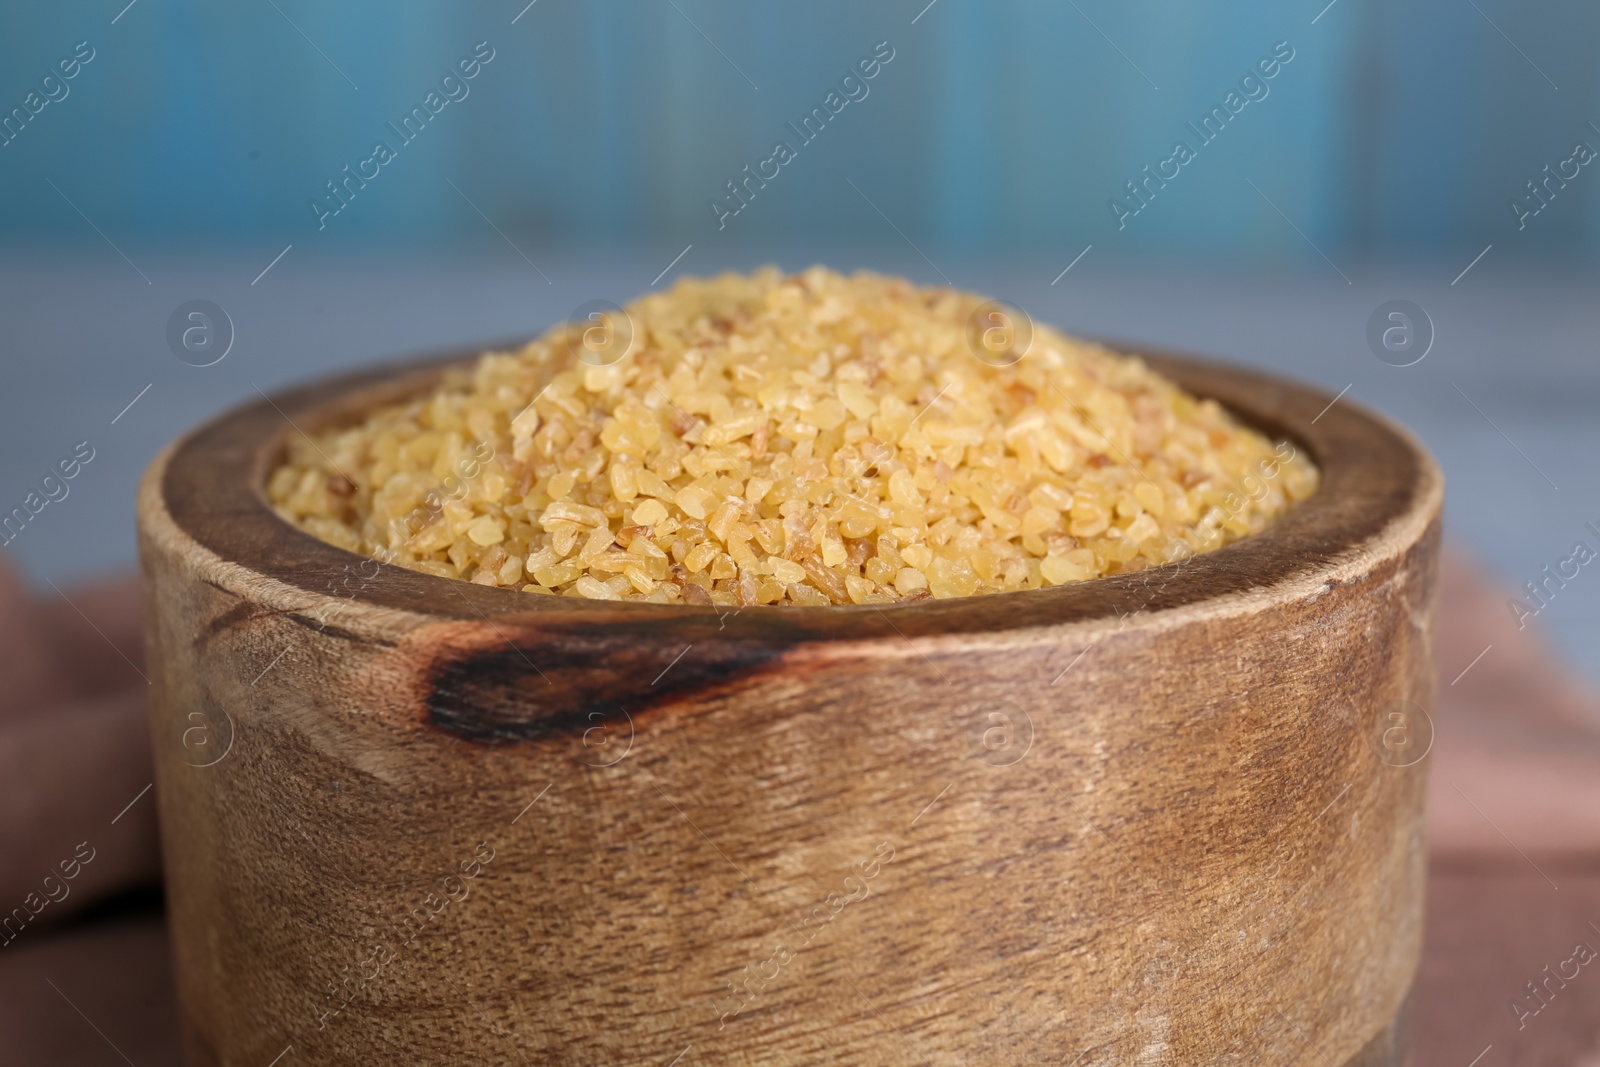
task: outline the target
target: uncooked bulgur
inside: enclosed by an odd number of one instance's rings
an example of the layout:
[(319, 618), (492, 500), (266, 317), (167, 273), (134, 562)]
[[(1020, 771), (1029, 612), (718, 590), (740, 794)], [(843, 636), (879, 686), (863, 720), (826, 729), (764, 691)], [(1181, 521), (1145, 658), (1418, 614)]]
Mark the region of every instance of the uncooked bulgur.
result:
[(599, 325), (626, 354), (609, 363), (570, 341), (578, 332), (561, 326), (516, 352), (493, 352), (447, 373), (430, 395), (375, 411), (357, 425), (290, 440), (286, 462), (269, 476), (268, 494), (283, 516), (319, 538), (387, 563), (474, 582), (570, 596), (718, 605), (875, 603), (1040, 588), (1177, 561), (1259, 531), (1316, 490), (1318, 473), (1308, 458), (1239, 424), (1212, 400), (1196, 400), (1134, 358), (1036, 326), (1024, 357), (1008, 367), (974, 356), (968, 327), (983, 298), (869, 273), (844, 276), (819, 267), (791, 276), (769, 267), (752, 275), (680, 280), (669, 292), (648, 295)]

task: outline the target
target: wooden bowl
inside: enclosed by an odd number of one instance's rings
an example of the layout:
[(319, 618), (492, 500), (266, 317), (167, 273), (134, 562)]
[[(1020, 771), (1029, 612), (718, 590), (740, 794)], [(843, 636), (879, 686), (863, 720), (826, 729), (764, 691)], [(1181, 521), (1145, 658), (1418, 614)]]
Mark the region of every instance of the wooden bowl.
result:
[(538, 597), (386, 567), (321, 542), (278, 519), (261, 489), (286, 440), (427, 387), (457, 354), (425, 365), (349, 376), (241, 408), (169, 446), (143, 479), (138, 515), (149, 608), (157, 782), (182, 1029), (194, 1067), (332, 1064), (1217, 1064), (1396, 1065), (1406, 1060), (1407, 1004), (1420, 949), (1426, 752), (1441, 474), (1414, 440), (1352, 403), (1248, 371), (1150, 353), (1154, 368), (1312, 454), (1323, 472), (1320, 492), (1266, 532), (1180, 564), (1046, 590), (881, 607), (715, 609)]

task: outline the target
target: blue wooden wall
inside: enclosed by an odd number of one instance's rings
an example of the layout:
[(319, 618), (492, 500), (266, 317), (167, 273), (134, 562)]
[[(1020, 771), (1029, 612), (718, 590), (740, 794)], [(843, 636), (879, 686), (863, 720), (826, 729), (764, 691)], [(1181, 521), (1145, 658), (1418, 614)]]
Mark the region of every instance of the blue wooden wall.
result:
[[(28, 108), (28, 94), (83, 40), (95, 57), (0, 149), (0, 237), (20, 247), (107, 238), (137, 246), (289, 241), (408, 247), (497, 239), (492, 227), (539, 242), (716, 241), (755, 243), (814, 237), (906, 237), (944, 247), (1072, 255), (1092, 241), (1101, 254), (1213, 262), (1305, 262), (1470, 255), (1491, 241), (1528, 258), (1593, 259), (1597, 246), (1596, 167), (1584, 167), (1520, 228), (1507, 201), (1584, 140), (1600, 148), (1595, 56), (1600, 9), (1574, 0), (1224, 0), (935, 0), (812, 0), (808, 3), (704, 0), (351, 0), (76, 0), (9, 6), (0, 14), (0, 109)], [(495, 56), (453, 101), (320, 231), (310, 202), (347, 163), (352, 166), (479, 41)], [(1107, 203), (1144, 165), (1156, 166), (1207, 112), (1282, 40), (1295, 57), (1120, 230)], [(807, 114), (881, 40), (895, 55), (813, 143), (801, 146), (785, 124)], [(721, 232), (707, 202), (786, 138), (797, 155)]]

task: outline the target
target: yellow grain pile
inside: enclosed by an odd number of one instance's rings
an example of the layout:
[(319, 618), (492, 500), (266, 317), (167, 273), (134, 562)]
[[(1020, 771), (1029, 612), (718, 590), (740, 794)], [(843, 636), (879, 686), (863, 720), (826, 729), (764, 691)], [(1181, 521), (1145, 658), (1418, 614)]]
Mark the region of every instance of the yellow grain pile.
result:
[(687, 280), (577, 328), (559, 328), (515, 352), (492, 352), (446, 376), (435, 392), (310, 440), (297, 434), (267, 489), (280, 513), (319, 538), (394, 565), (533, 593), (721, 605), (877, 603), (1040, 588), (1177, 561), (1260, 530), (1316, 489), (1319, 476), (1307, 457), (1241, 426), (1215, 403), (1191, 397), (1138, 361), (1036, 325), (1020, 359), (1026, 324), (983, 317), (983, 297), (868, 273), (845, 276), (819, 267), (791, 276), (770, 267), (754, 274)]

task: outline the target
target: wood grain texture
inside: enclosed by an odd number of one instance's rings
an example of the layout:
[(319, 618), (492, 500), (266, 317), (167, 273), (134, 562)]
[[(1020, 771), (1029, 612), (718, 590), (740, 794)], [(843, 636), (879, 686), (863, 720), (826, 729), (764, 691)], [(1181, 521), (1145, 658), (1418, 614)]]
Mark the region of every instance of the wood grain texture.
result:
[(275, 518), (259, 489), (287, 434), (326, 426), (429, 384), (441, 362), (338, 379), (244, 408), (190, 434), (153, 463), (140, 491), (140, 534), (151, 615), (152, 722), (182, 1024), (192, 1065), (265, 1065), (291, 1045), (294, 1063), (750, 1064), (1112, 1063), (1394, 1065), (1404, 1062), (1407, 998), (1420, 952), (1426, 760), (1403, 768), (1378, 758), (1392, 701), (1432, 708), (1432, 619), (1442, 482), (1432, 462), (1410, 438), (1353, 405), (1317, 392), (1220, 365), (1151, 354), (1156, 368), (1314, 454), (1323, 489), (1270, 531), (1182, 564), (1055, 589), (889, 607), (719, 609), (542, 598), (380, 566), (313, 539)]

